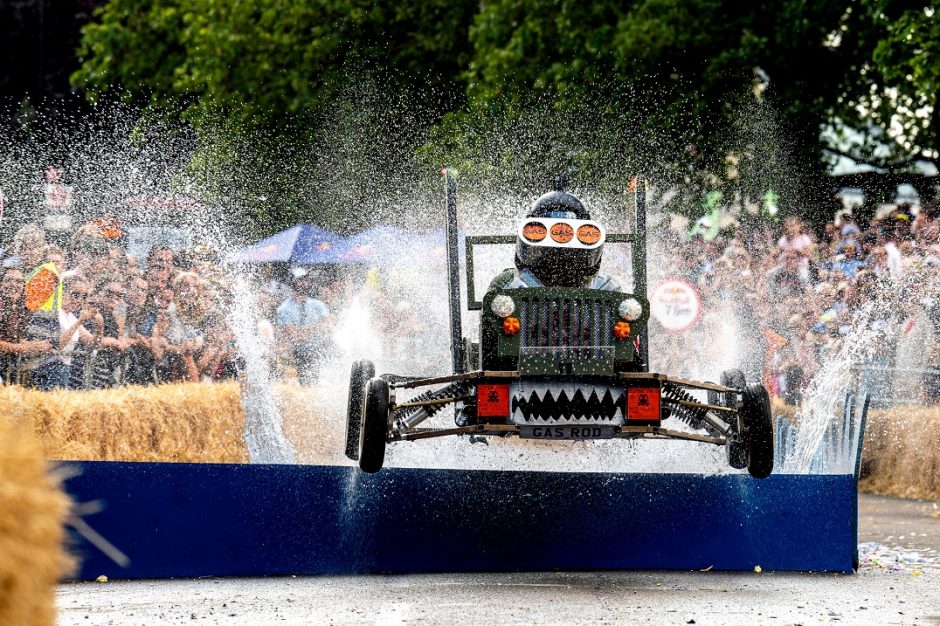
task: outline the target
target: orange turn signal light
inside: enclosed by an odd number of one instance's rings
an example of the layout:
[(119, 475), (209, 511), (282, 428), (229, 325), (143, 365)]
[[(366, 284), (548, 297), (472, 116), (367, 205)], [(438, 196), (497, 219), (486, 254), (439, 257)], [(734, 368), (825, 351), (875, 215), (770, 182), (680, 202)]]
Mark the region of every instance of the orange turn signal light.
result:
[(630, 335), (631, 329), (629, 323), (622, 321), (616, 323), (613, 329), (614, 336), (619, 339), (628, 339)]
[(521, 327), (519, 319), (514, 317), (508, 317), (503, 320), (502, 327), (505, 332), (510, 335), (514, 335), (518, 333)]

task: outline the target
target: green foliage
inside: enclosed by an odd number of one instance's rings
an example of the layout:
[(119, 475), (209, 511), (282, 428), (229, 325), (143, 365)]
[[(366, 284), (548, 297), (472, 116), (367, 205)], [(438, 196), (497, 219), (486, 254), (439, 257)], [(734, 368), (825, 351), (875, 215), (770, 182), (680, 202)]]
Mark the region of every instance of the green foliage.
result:
[[(758, 201), (769, 188), (779, 191), (782, 213), (805, 212), (831, 198), (828, 170), (835, 152), (899, 168), (916, 158), (939, 159), (940, 25), (933, 0), (772, 0), (755, 4), (718, 0), (517, 0), (396, 2), (391, 0), (110, 0), (84, 30), (80, 55), (84, 63), (72, 80), (92, 97), (114, 94), (186, 115), (202, 131), (204, 147), (193, 166), (217, 183), (212, 196), (231, 202), (241, 180), (252, 178), (271, 207), (257, 213), (258, 224), (296, 219), (307, 197), (317, 196), (324, 223), (341, 221), (351, 208), (377, 194), (394, 197), (444, 163), (455, 164), (472, 183), (499, 180), (504, 189), (537, 190), (554, 171), (566, 170), (585, 186), (614, 189), (637, 171), (683, 191), (685, 205), (698, 212), (703, 193), (713, 190)], [(261, 128), (252, 140), (218, 139)]]
[[(658, 136), (677, 135), (672, 157), (704, 183), (725, 178), (728, 153), (737, 154), (739, 175), (746, 163), (765, 164), (767, 147), (757, 144), (777, 141), (793, 146), (790, 164), (819, 175), (825, 168), (819, 134), (837, 98), (856, 80), (852, 70), (860, 57), (870, 56), (871, 42), (857, 36), (848, 48), (831, 47), (826, 38), (848, 21), (853, 30), (857, 24), (842, 2), (779, 0), (768, 3), (731, 3), (718, 0), (636, 0), (630, 3), (606, 1), (592, 3), (586, 10), (581, 3), (549, 0), (503, 0), (485, 4), (470, 31), (475, 53), (467, 73), (469, 93), (482, 101), (502, 96), (523, 104), (535, 93), (550, 94), (562, 108), (586, 100), (626, 105), (637, 118), (654, 114), (662, 125)], [(746, 120), (766, 104), (783, 130), (780, 136), (767, 135), (766, 114)]]
[(188, 115), (195, 118), (208, 113), (214, 121), (220, 114), (247, 124), (262, 120), (275, 127), (286, 115), (318, 110), (364, 69), (387, 80), (391, 91), (420, 87), (448, 107), (456, 106), (459, 88), (454, 78), (469, 56), (466, 34), (474, 5), (469, 2), (431, 0), (419, 3), (410, 2), (350, 0), (318, 0), (310, 3), (287, 0), (148, 0), (112, 0), (96, 13), (96, 22), (85, 27), (79, 52), (84, 64), (71, 80), (94, 98), (112, 92), (160, 106), (181, 101)]
[(940, 17), (937, 2), (903, 3), (886, 1), (882, 3), (884, 12), (879, 14), (877, 19), (884, 24), (887, 34), (878, 42), (874, 55), (874, 63), (884, 80), (884, 86), (897, 91), (894, 97), (875, 98), (871, 101), (874, 120), (881, 128), (890, 129), (893, 122), (901, 132), (887, 132), (892, 141), (895, 155), (902, 158), (912, 156), (928, 157), (936, 161), (940, 155), (940, 62)]

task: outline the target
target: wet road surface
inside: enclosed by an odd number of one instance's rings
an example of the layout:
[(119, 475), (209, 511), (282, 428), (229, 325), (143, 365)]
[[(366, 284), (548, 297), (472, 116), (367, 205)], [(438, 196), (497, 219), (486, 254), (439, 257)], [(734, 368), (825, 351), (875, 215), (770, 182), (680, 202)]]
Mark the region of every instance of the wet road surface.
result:
[(860, 499), (860, 571), (855, 575), (790, 573), (646, 572), (471, 574), (174, 580), (61, 584), (57, 592), (60, 624), (382, 624), (623, 624), (940, 624), (940, 513), (936, 504), (862, 495)]

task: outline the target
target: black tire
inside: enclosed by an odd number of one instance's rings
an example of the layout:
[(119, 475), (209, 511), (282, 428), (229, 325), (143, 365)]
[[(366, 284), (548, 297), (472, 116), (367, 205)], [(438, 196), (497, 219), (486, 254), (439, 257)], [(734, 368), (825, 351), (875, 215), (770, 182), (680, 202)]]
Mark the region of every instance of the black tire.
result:
[(765, 478), (771, 474), (774, 466), (774, 430), (771, 412), (769, 395), (766, 389), (760, 384), (746, 386), (740, 411), (742, 428), (742, 439), (747, 455), (747, 467), (750, 474), (756, 478)]
[(359, 444), (365, 388), (371, 378), (375, 377), (375, 368), (373, 362), (366, 360), (360, 360), (353, 363), (351, 368), (347, 407), (347, 418), (345, 448), (345, 454), (350, 460), (357, 461), (359, 457)]
[(375, 473), (382, 469), (384, 462), (389, 416), (388, 408), (390, 395), (388, 382), (381, 378), (372, 378), (366, 387), (359, 446), (359, 468), (366, 473)]
[[(739, 416), (734, 416), (729, 422), (732, 432), (728, 439), (726, 446), (727, 459), (730, 466), (735, 469), (743, 469), (748, 467), (747, 450), (739, 435), (741, 428)], [(731, 369), (722, 372), (719, 383), (723, 386), (743, 390), (747, 387), (744, 373), (739, 369)], [(722, 405), (731, 408), (740, 408), (739, 394), (731, 392), (725, 392), (721, 394), (720, 401)]]

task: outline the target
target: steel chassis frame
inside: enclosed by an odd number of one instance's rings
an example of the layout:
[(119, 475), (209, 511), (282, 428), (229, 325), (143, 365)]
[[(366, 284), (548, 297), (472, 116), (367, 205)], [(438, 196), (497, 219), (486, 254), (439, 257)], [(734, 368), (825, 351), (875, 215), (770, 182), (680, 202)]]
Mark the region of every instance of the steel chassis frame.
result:
[[(407, 377), (386, 374), (382, 376), (388, 381), (391, 393), (389, 403), (389, 424), (394, 423), (391, 418), (399, 408), (444, 405), (468, 399), (468, 397), (450, 397), (424, 401), (397, 403), (395, 391), (399, 389), (409, 389), (461, 381), (486, 380), (512, 380), (521, 378), (518, 371), (477, 370), (469, 372), (429, 378)], [(415, 428), (404, 431), (390, 428), (386, 442), (407, 441), (454, 435), (519, 436), (519, 426), (515, 424), (495, 424), (483, 423), (444, 429), (426, 428)], [(618, 427), (613, 438), (626, 439), (661, 439), (684, 440), (721, 445), (726, 445), (729, 429), (722, 422), (709, 420), (710, 424), (720, 431), (724, 436), (701, 435), (657, 426), (626, 425)], [(708, 382), (698, 381), (656, 373), (642, 372), (625, 372), (616, 374), (615, 381), (636, 380), (654, 380), (687, 388), (723, 393), (742, 393), (740, 390)], [(737, 414), (737, 409), (704, 403), (681, 401), (671, 403), (713, 412)]]

